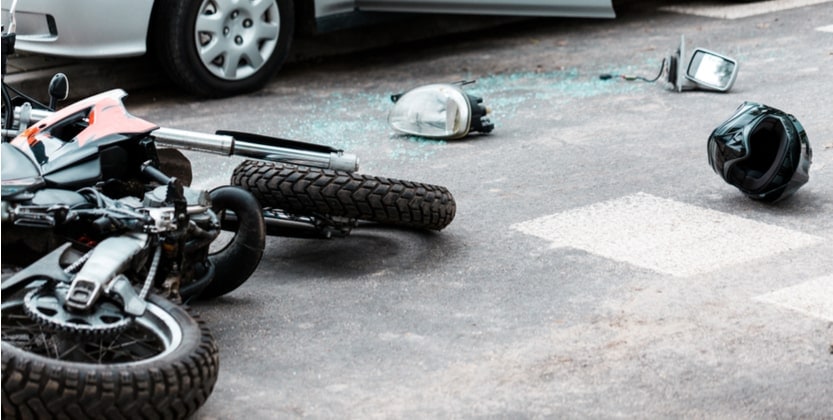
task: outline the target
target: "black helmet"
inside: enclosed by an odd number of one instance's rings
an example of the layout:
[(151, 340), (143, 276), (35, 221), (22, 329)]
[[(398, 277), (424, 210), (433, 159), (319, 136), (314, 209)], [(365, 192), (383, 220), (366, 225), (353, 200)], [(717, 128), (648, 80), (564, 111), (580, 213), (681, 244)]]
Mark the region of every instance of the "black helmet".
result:
[(728, 183), (736, 187), (749, 197), (760, 201), (773, 202), (788, 197), (808, 181), (812, 155), (812, 151), (804, 129), (794, 116), (765, 105), (745, 101), (731, 117), (713, 131), (708, 140), (709, 165)]

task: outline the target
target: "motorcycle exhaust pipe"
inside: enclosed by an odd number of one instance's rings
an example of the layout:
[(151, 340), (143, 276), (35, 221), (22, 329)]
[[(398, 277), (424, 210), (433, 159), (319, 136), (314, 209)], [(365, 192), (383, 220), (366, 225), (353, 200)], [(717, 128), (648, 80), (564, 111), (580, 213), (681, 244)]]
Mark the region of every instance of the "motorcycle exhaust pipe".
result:
[(224, 131), (220, 131), (216, 134), (203, 133), (185, 130), (166, 128), (159, 128), (150, 133), (155, 141), (161, 144), (182, 149), (213, 153), (229, 156), (233, 155), (269, 161), (353, 172), (358, 170), (358, 159), (355, 155), (325, 146), (246, 133)]

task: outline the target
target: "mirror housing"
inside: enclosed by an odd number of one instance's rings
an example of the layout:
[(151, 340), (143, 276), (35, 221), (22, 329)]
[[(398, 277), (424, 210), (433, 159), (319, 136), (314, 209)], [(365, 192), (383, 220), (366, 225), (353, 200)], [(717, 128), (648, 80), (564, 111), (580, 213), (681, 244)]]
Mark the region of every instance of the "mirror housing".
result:
[(49, 82), (48, 93), (50, 98), (49, 107), (50, 109), (54, 110), (57, 102), (67, 99), (69, 92), (69, 84), (68, 77), (63, 73), (56, 73)]
[(723, 92), (730, 90), (736, 80), (738, 69), (737, 61), (726, 56), (701, 48), (695, 49), (690, 60), (686, 62), (687, 56), (685, 50), (685, 38), (681, 35), (679, 47), (668, 59), (667, 81), (677, 93), (686, 90), (705, 90)]
[(454, 84), (431, 84), (415, 88), (404, 93), (390, 96), (395, 105), (388, 115), (388, 123), (395, 130), (401, 133), (428, 138), (441, 139), (457, 139), (462, 138), (473, 132), (489, 133), (495, 127), (486, 116), (490, 112), (482, 103), (483, 99), (466, 93), (462, 91), (461, 86), (470, 82), (461, 82)]

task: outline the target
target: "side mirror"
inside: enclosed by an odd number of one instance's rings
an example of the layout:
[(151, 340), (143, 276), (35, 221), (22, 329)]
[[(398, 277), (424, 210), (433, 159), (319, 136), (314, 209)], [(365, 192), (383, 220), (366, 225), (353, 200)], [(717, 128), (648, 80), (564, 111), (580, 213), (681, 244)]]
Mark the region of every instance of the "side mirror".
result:
[(686, 66), (685, 37), (681, 36), (679, 47), (668, 59), (667, 82), (678, 92), (697, 89), (724, 92), (728, 91), (733, 85), (737, 77), (738, 65), (737, 61), (726, 56), (700, 48), (695, 49), (690, 60)]
[(69, 82), (67, 76), (62, 73), (57, 73), (51, 79), (48, 87), (48, 91), (50, 99), (49, 104), (50, 109), (54, 110), (57, 102), (67, 99), (69, 92)]
[(458, 139), (464, 137), (472, 132), (488, 133), (495, 127), (486, 116), (489, 111), (482, 103), (482, 99), (466, 93), (462, 91), (461, 86), (470, 82), (463, 82), (455, 84), (434, 84), (418, 87), (404, 93), (391, 96), (394, 106), (388, 117), (388, 121), (393, 129), (402, 133), (428, 138), (443, 139)]

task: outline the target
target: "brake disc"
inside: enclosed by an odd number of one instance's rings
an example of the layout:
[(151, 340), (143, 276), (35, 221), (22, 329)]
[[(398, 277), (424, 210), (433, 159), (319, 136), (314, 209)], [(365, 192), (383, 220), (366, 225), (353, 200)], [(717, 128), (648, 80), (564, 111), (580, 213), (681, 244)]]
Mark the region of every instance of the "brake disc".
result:
[(24, 299), (24, 307), (28, 316), (39, 323), (56, 331), (94, 336), (108, 335), (120, 332), (127, 328), (133, 321), (133, 317), (125, 313), (121, 306), (116, 302), (102, 297), (89, 312), (78, 312), (67, 310), (65, 304), (68, 286), (63, 286), (38, 288), (28, 293)]

